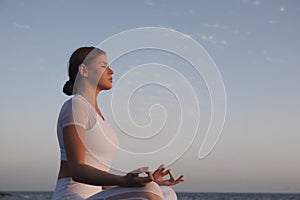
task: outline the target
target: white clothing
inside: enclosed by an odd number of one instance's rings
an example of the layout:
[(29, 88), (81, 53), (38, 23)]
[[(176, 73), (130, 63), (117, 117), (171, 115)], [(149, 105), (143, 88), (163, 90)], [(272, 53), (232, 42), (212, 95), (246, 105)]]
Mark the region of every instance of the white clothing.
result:
[(111, 127), (107, 121), (102, 119), (95, 110), (95, 109), (85, 98), (80, 95), (75, 95), (74, 97), (65, 102), (63, 106), (59, 115), (57, 126), (57, 134), (59, 142), (61, 153), (61, 160), (67, 160), (64, 144), (62, 131), (64, 127), (71, 125), (78, 125), (86, 130), (86, 134), (80, 137), (85, 146), (86, 150), (85, 160), (86, 164), (90, 165), (94, 167), (105, 171), (109, 170), (112, 159), (117, 150), (119, 143), (118, 139), (116, 135)]
[[(77, 200), (85, 200), (83, 199), (92, 200), (104, 200), (110, 197), (117, 195), (130, 193), (141, 192), (149, 192), (155, 194), (159, 196), (165, 200), (176, 200), (177, 198), (175, 191), (171, 187), (163, 186), (159, 186), (153, 182), (149, 183), (146, 187), (118, 187), (110, 189), (105, 190), (100, 192), (95, 191), (95, 195), (91, 196), (89, 190), (86, 191), (82, 186), (81, 188), (81, 184), (74, 181), (69, 177), (65, 178), (58, 179), (55, 190), (55, 192), (52, 198), (54, 200), (64, 200), (68, 199)], [(131, 199), (141, 200), (146, 198), (140, 197), (131, 197), (129, 198), (121, 198), (124, 199)]]
[[(113, 157), (117, 150), (119, 143), (119, 141), (115, 133), (106, 120), (102, 119), (91, 104), (82, 96), (77, 94), (65, 102), (61, 109), (58, 119), (57, 126), (57, 135), (61, 153), (61, 160), (67, 160), (67, 157), (64, 145), (63, 136), (63, 128), (72, 125), (76, 125), (85, 129), (85, 135), (79, 135), (86, 149), (85, 158), (85, 164), (92, 166), (103, 171), (109, 171)], [(102, 191), (102, 187), (85, 184), (74, 181), (69, 177), (67, 178), (62, 178), (57, 180), (56, 186), (52, 200), (65, 199), (70, 199), (79, 200), (86, 199), (92, 196), (94, 197), (90, 199), (104, 199), (119, 194), (123, 194), (133, 192), (150, 192), (161, 196), (164, 194), (164, 199), (168, 199), (165, 196), (169, 195), (169, 199), (176, 199), (176, 193), (169, 187), (159, 187), (156, 183), (152, 182), (145, 187), (132, 187), (128, 188), (118, 187)], [(143, 199), (139, 197), (133, 199)]]
[(55, 189), (54, 193), (52, 197), (52, 200), (65, 200), (69, 199), (76, 200), (81, 200), (86, 199), (91, 196), (97, 193), (102, 191), (102, 188), (98, 186), (94, 186), (80, 183), (72, 180), (70, 176), (66, 178), (61, 178), (57, 180)]

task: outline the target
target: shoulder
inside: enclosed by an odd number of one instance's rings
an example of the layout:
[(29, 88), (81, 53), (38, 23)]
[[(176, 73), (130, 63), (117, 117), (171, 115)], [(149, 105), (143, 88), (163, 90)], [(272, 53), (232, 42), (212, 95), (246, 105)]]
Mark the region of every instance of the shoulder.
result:
[(75, 121), (80, 121), (84, 122), (93, 115), (91, 114), (93, 113), (89, 105), (80, 97), (76, 95), (64, 102), (59, 114), (59, 121), (64, 121), (68, 122)]
[(64, 103), (62, 107), (60, 112), (58, 121), (62, 128), (63, 127), (73, 124), (82, 126), (86, 129), (89, 129), (95, 122), (96, 117), (92, 109), (92, 107), (83, 97), (76, 95), (75, 95)]
[(80, 96), (76, 95), (66, 101), (64, 103), (62, 107), (61, 112), (72, 112), (70, 113), (77, 112), (88, 112), (90, 111), (90, 107)]

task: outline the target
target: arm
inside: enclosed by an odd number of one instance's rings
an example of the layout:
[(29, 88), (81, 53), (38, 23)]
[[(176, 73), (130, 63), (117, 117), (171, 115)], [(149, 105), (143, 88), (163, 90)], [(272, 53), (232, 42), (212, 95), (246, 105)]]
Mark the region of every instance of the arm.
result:
[(134, 173), (128, 173), (127, 175), (123, 176), (112, 174), (95, 168), (84, 163), (85, 159), (85, 148), (79, 136), (85, 134), (85, 129), (79, 126), (75, 125), (71, 125), (63, 128), (63, 134), (65, 149), (66, 149), (68, 170), (73, 180), (75, 181), (92, 185), (105, 186), (110, 186), (114, 185), (123, 186), (143, 186), (152, 181), (153, 179), (152, 173), (147, 176), (149, 177), (138, 177), (138, 174)]

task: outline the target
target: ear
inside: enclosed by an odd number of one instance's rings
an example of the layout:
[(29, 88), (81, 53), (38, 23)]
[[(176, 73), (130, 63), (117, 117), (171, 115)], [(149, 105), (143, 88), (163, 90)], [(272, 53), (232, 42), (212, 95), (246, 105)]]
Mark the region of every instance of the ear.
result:
[(78, 68), (78, 72), (81, 73), (79, 74), (85, 78), (89, 77), (88, 76), (88, 70), (86, 65), (82, 64), (80, 64)]

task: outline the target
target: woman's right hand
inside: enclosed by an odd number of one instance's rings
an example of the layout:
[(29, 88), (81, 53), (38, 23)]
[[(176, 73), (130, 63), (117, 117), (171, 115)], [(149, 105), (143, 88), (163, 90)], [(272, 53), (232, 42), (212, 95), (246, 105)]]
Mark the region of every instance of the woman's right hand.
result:
[[(147, 171), (143, 172), (138, 171), (136, 172), (130, 172), (125, 175), (124, 178), (123, 184), (120, 186), (125, 187), (141, 187), (146, 185), (152, 181), (154, 180), (154, 178), (151, 172)], [(143, 177), (139, 176), (140, 173), (145, 173), (148, 175)]]

